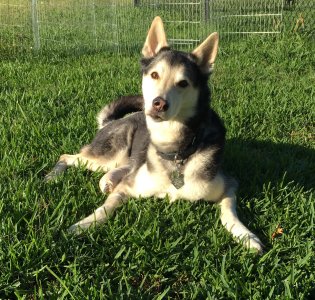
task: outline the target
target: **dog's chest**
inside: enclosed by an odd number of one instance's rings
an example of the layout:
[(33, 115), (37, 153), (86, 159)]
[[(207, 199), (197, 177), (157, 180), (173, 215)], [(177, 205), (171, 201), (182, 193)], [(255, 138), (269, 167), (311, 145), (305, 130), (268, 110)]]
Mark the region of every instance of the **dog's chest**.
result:
[(174, 161), (162, 159), (157, 153), (155, 148), (151, 145), (148, 150), (147, 162), (139, 168), (135, 175), (132, 186), (129, 192), (133, 196), (138, 196), (145, 197), (156, 196), (163, 199), (167, 194), (172, 199), (184, 198), (193, 201), (204, 198), (208, 182), (203, 174), (205, 158), (203, 154), (194, 154), (184, 161), (175, 163)]
[(167, 159), (163, 158), (158, 154), (156, 154), (152, 162), (155, 162), (155, 166), (150, 170), (155, 177), (164, 177), (164, 181), (174, 186), (177, 190), (181, 189), (185, 185), (192, 183), (190, 182), (195, 182), (200, 176), (199, 172), (202, 172), (201, 164), (201, 159), (200, 155), (194, 155), (187, 159)]
[(175, 160), (171, 162), (172, 166), (169, 171), (169, 179), (172, 184), (176, 189), (180, 189), (185, 185), (190, 185), (195, 182), (197, 182), (200, 178), (204, 176), (203, 171), (205, 164), (204, 160), (202, 155), (194, 155), (188, 159), (182, 160)]

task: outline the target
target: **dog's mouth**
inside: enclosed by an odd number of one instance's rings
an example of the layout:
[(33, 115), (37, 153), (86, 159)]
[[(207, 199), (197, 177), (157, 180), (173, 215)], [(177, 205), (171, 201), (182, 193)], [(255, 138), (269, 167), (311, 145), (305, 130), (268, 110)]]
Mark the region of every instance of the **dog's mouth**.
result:
[(159, 122), (164, 121), (165, 119), (164, 113), (162, 112), (158, 112), (151, 110), (153, 111), (148, 112), (147, 115), (151, 117), (154, 121)]

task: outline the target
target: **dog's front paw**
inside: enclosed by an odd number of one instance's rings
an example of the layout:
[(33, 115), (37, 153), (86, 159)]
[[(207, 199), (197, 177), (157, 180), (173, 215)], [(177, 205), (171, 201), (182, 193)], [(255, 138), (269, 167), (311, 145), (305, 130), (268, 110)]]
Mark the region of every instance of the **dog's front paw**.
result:
[(264, 245), (263, 244), (258, 237), (254, 234), (250, 234), (245, 240), (244, 242), (248, 248), (255, 249), (257, 250), (259, 254), (262, 254), (264, 249)]
[(99, 184), (100, 190), (104, 193), (110, 193), (112, 192), (114, 188), (114, 184), (107, 178), (104, 176), (103, 176), (100, 181)]
[(79, 235), (83, 233), (89, 229), (93, 224), (92, 223), (88, 223), (80, 224), (80, 222), (74, 224), (67, 229), (67, 232), (74, 235)]
[(84, 230), (82, 230), (82, 229), (79, 225), (75, 224), (71, 225), (67, 230), (67, 231), (69, 234), (78, 235), (82, 234)]
[(172, 203), (173, 203), (178, 200), (176, 197), (169, 197), (169, 202)]

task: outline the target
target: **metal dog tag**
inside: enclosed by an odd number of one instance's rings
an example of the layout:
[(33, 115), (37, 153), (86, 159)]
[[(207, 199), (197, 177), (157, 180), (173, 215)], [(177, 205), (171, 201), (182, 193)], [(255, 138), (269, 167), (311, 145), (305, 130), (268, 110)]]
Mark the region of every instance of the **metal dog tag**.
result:
[(178, 171), (180, 170), (176, 170), (171, 173), (171, 178), (170, 178), (172, 183), (175, 187), (177, 189), (181, 188), (184, 184), (184, 175), (180, 172)]

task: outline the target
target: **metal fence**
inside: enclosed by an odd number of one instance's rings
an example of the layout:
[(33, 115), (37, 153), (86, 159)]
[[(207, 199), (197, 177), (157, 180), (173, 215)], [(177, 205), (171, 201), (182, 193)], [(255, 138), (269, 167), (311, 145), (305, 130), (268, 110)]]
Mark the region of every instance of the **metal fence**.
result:
[(218, 31), (223, 38), (229, 39), (238, 36), (257, 34), (266, 34), (270, 35), (293, 32), (306, 32), (314, 35), (315, 27), (315, 0), (309, 0), (174, 0), (60, 0), (0, 0), (0, 49), (23, 50), (35, 49), (39, 50), (98, 49), (106, 49), (114, 51), (139, 51), (150, 23), (155, 15), (159, 15), (163, 18), (170, 43), (179, 48), (195, 45), (208, 34), (213, 31)]

